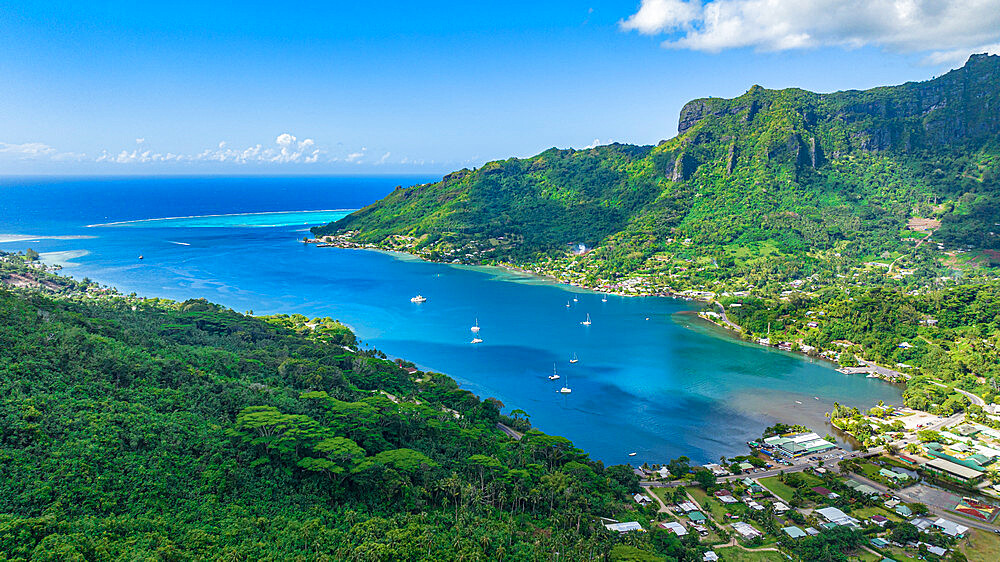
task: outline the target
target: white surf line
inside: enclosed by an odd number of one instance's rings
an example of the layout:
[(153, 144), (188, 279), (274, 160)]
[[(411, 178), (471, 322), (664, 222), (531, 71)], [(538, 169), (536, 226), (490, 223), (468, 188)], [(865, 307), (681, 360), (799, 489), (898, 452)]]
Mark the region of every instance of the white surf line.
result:
[(323, 209), (319, 210), (276, 211), (239, 213), (217, 214), (182, 216), (153, 218), (103, 223), (86, 225), (87, 228), (113, 226), (137, 223), (174, 220), (204, 218), (214, 218), (225, 217), (287, 214), (308, 213), (335, 212), (352, 212), (358, 209)]

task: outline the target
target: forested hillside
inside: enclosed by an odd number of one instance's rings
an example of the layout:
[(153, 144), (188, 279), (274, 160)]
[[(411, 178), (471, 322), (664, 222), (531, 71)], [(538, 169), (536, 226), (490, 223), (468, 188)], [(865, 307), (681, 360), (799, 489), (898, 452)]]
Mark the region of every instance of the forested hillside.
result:
[[(81, 560), (150, 559), (509, 560), (546, 559), (557, 550), (563, 559), (592, 559), (608, 553), (619, 539), (602, 528), (595, 516), (628, 512), (638, 481), (627, 466), (603, 467), (564, 439), (529, 430), (522, 414), (511, 423), (528, 432), (519, 442), (497, 430), (500, 403), (475, 397), (446, 376), (409, 369), (360, 348), (350, 330), (333, 320), (295, 316), (249, 317), (201, 300), (177, 302), (116, 295), (104, 290), (7, 264), (0, 273), (0, 282), (42, 279), (49, 293), (0, 288), (0, 560)], [(682, 549), (675, 538), (663, 544)]]
[(735, 100), (708, 98), (689, 102), (680, 113), (679, 135), (652, 148), (617, 144), (581, 150), (551, 149), (531, 158), (493, 161), (478, 169), (455, 172), (436, 183), (398, 189), (383, 200), (315, 231), (316, 236), (342, 235), (351, 242), (403, 249), (434, 259), (469, 263), (502, 261), (531, 266), (564, 258), (579, 245), (596, 249), (574, 263), (586, 284), (597, 285), (637, 272), (675, 274), (674, 284), (684, 282), (676, 267), (700, 258), (736, 267), (761, 261), (773, 265), (791, 261), (797, 274), (809, 274), (840, 260), (852, 263), (911, 250), (915, 241), (905, 229), (912, 216), (942, 222), (935, 239), (949, 246), (1000, 250), (1000, 194), (1000, 56), (975, 55), (961, 68), (929, 81), (868, 90), (818, 94), (797, 89), (769, 90), (756, 86)]

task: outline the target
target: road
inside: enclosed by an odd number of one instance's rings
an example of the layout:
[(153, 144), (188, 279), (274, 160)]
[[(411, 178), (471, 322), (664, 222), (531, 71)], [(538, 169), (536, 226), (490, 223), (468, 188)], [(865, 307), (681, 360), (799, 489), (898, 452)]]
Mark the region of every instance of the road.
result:
[[(953, 388), (953, 390), (964, 395), (969, 398), (972, 404), (982, 407), (986, 406), (985, 400), (978, 396), (974, 394), (964, 390), (957, 388)], [(944, 384), (936, 381), (930, 381), (936, 385), (945, 388), (951, 388)]]
[(498, 429), (499, 429), (516, 440), (520, 440), (523, 436), (523, 433), (518, 432), (506, 425), (498, 422), (496, 425)]

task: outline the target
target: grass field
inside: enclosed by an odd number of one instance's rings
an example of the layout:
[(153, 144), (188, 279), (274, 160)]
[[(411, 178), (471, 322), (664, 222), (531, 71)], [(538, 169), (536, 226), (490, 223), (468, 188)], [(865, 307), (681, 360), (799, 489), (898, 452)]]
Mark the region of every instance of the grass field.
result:
[(728, 510), (719, 501), (714, 498), (709, 498), (707, 492), (700, 488), (691, 487), (688, 491), (701, 507), (710, 513), (711, 517), (719, 524), (723, 524), (727, 522), (725, 515)]
[(867, 507), (855, 509), (851, 512), (851, 515), (859, 519), (867, 519), (874, 515), (881, 515), (893, 521), (898, 522), (904, 520), (895, 513), (878, 506), (869, 506)]
[(753, 552), (744, 550), (739, 547), (731, 547), (719, 548), (715, 550), (722, 561), (731, 562), (782, 562), (786, 560), (784, 556), (778, 552), (772, 551), (761, 551)]
[(973, 530), (969, 537), (961, 543), (960, 549), (966, 556), (970, 562), (994, 562), (1000, 559), (1000, 535), (990, 532), (978, 530)]
[(773, 476), (771, 477), (762, 478), (758, 480), (762, 485), (775, 494), (787, 503), (790, 501), (794, 493), (794, 489), (780, 481), (778, 476)]

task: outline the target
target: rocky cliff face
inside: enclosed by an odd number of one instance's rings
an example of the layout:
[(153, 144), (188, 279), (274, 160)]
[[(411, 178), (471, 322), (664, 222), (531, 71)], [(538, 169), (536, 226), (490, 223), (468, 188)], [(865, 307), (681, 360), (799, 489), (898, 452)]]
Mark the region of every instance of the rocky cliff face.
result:
[[(681, 109), (678, 125), (679, 135), (684, 136), (703, 128), (722, 127), (737, 135), (755, 134), (775, 119), (785, 119), (792, 125), (790, 130), (811, 154), (807, 159), (813, 166), (818, 149), (835, 156), (855, 150), (870, 151), (900, 150), (906, 152), (928, 148), (979, 142), (1000, 133), (1000, 56), (972, 55), (965, 66), (932, 80), (867, 90), (818, 94), (797, 90), (769, 90), (755, 86), (742, 96), (732, 99), (708, 98), (691, 101)], [(797, 153), (794, 140), (788, 140), (789, 151)]]

